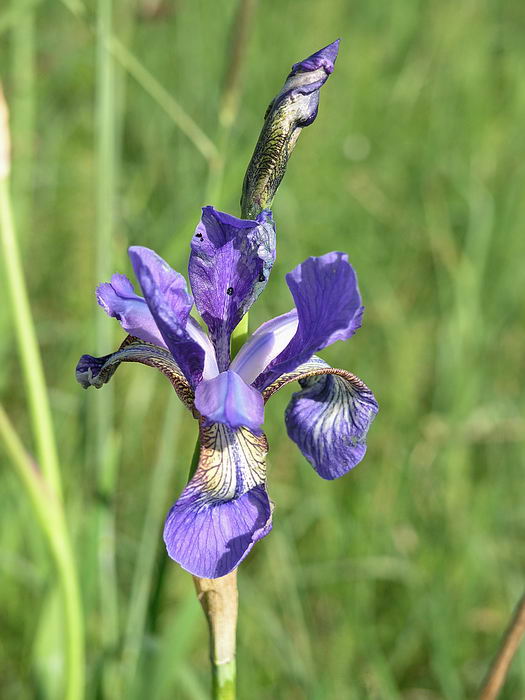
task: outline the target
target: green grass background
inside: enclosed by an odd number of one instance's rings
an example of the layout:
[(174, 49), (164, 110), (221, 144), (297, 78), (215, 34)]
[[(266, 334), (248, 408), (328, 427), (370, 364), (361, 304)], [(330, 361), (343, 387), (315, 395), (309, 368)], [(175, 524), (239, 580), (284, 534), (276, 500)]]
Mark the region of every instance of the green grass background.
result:
[[(172, 398), (169, 384), (149, 368), (123, 365), (108, 388), (84, 392), (73, 378), (79, 354), (113, 351), (124, 334), (95, 304), (97, 269), (131, 273), (125, 249), (132, 243), (153, 247), (178, 270), (185, 271), (189, 241), (204, 203), (237, 214), (242, 179), (270, 99), (278, 91), (291, 64), (340, 36), (342, 40), (336, 71), (323, 89), (318, 120), (302, 134), (273, 207), (278, 230), (278, 257), (270, 283), (251, 314), (252, 327), (292, 306), (283, 275), (305, 257), (337, 249), (347, 252), (358, 273), (366, 310), (363, 327), (351, 341), (322, 352), (327, 361), (355, 372), (373, 389), (382, 409), (371, 430), (367, 458), (354, 472), (335, 482), (322, 482), (287, 437), (282, 414), (293, 389), (285, 389), (268, 404), (269, 491), (276, 504), (273, 533), (257, 545), (239, 571), (240, 607), (238, 658), (239, 698), (460, 700), (474, 695), (522, 589), (525, 559), (524, 438), (525, 81), (525, 5), (517, 0), (406, 0), (402, 2), (264, 0), (258, 5), (243, 60), (242, 95), (230, 138), (221, 138), (217, 117), (232, 42), (233, 0), (117, 1), (113, 10), (114, 34), (214, 142), (223, 142), (224, 179), (210, 181), (208, 163), (159, 102), (116, 60), (111, 86), (111, 57), (97, 46), (96, 27), (106, 3), (83, 7), (73, 2), (11, 0), (0, 7), (0, 72), (11, 109), (14, 150), (12, 190), (24, 263), (50, 394), (86, 615), (88, 698), (208, 698), (207, 632), (190, 577), (166, 556), (161, 537), (164, 514), (184, 486), (194, 443), (195, 423)], [(60, 698), (62, 618), (54, 571), (23, 490), (4, 453), (0, 451), (0, 695), (3, 699)], [(0, 304), (0, 390), (2, 402), (28, 447), (32, 442), (8, 303)], [(502, 699), (525, 698), (525, 651), (516, 656)], [(103, 138), (102, 158), (96, 159), (97, 138)]]

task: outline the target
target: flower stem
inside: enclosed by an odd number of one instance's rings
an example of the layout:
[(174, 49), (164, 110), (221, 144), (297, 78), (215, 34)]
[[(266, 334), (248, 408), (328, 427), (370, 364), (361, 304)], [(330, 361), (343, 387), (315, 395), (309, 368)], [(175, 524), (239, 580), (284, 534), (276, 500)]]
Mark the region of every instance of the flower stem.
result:
[(11, 99), (13, 151), (15, 155), (15, 160), (11, 179), (14, 208), (19, 231), (28, 236), (32, 196), (33, 164), (35, 127), (35, 97), (36, 91), (35, 68), (35, 8), (30, 6), (21, 9), (18, 0), (11, 0), (11, 5), (19, 14), (12, 28), (12, 94)]
[(209, 161), (209, 169), (205, 200), (214, 203), (219, 203), (223, 179), (225, 161), (233, 126), (237, 116), (243, 84), (243, 69), (250, 36), (258, 0), (239, 0), (231, 30), (230, 50), (225, 73), (218, 112), (218, 128), (215, 140), (218, 149), (216, 157)]
[(85, 691), (84, 624), (79, 582), (69, 527), (63, 507), (61, 478), (47, 388), (18, 245), (9, 187), (10, 151), (7, 109), (0, 85), (0, 243), (5, 265), (5, 278), (19, 350), (20, 360), (26, 383), (26, 391), (31, 412), (32, 429), (39, 458), (39, 467), (24, 448), (17, 433), (0, 406), (0, 437), (27, 493), (37, 520), (46, 539), (55, 563), (62, 596), (65, 622), (65, 684), (64, 697), (68, 700), (82, 700)]
[(83, 615), (76, 569), (68, 527), (61, 504), (50, 491), (38, 467), (23, 446), (17, 432), (0, 404), (0, 439), (26, 492), (36, 519), (46, 540), (57, 571), (63, 601), (66, 635), (65, 649), (66, 671), (64, 697), (68, 700), (83, 700), (85, 687), (84, 665)]
[(194, 577), (194, 581), (198, 598), (208, 621), (210, 637), (210, 658), (212, 669), (212, 699), (217, 700), (235, 700), (236, 665), (235, 661), (237, 613), (238, 609), (237, 572), (235, 570), (224, 577), (213, 579)]
[[(97, 503), (94, 522), (97, 550), (98, 597), (104, 624), (100, 629), (100, 649), (103, 655), (102, 672), (102, 683), (105, 694), (119, 695), (119, 689), (116, 668), (113, 658), (119, 642), (119, 613), (116, 556), (115, 513), (111, 505), (117, 477), (118, 461), (114, 432), (113, 387), (108, 387), (100, 396), (91, 396), (89, 405), (93, 445), (92, 452), (89, 456), (95, 463), (97, 489), (101, 497)], [(117, 84), (114, 61), (108, 48), (108, 43), (112, 28), (113, 0), (98, 0), (96, 16), (96, 89), (95, 98), (96, 150), (96, 178), (95, 279), (97, 283), (108, 280), (112, 271), (112, 242), (115, 223), (115, 195), (117, 183), (117, 148), (116, 137), (119, 117), (116, 98)], [(104, 315), (95, 312), (95, 347), (98, 354), (103, 355), (111, 345), (113, 330)]]
[(0, 248), (4, 262), (6, 286), (12, 311), (13, 324), (17, 341), (22, 369), (25, 381), (33, 429), (39, 461), (45, 478), (56, 497), (60, 500), (62, 496), (62, 486), (51, 414), (43, 367), (29, 301), (16, 233), (9, 188), (9, 172), (10, 168), (9, 149), (9, 135), (7, 119), (7, 109), (0, 89)]

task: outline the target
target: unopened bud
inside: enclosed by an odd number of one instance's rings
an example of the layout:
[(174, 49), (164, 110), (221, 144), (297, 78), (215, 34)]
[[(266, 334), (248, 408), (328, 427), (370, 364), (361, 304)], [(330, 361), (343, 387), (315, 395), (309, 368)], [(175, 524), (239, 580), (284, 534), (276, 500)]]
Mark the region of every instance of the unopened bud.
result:
[(282, 89), (269, 106), (266, 113), (263, 127), (245, 176), (241, 201), (241, 211), (244, 218), (254, 219), (264, 209), (270, 208), (275, 193), (284, 175), (287, 163), (302, 128), (310, 125), (317, 116), (320, 90), (334, 69), (334, 64), (338, 53), (339, 39), (306, 59), (293, 65)]

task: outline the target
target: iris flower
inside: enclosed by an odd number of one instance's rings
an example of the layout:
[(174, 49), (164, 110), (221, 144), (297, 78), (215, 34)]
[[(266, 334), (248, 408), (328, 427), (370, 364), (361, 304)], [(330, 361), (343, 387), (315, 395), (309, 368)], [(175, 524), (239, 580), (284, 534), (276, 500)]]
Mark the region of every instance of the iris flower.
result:
[[(270, 211), (264, 211), (254, 220), (242, 220), (206, 206), (191, 243), (188, 274), (194, 298), (189, 294), (185, 279), (149, 248), (134, 246), (129, 249), (130, 260), (144, 296), (138, 296), (127, 276), (117, 274), (96, 289), (98, 302), (109, 315), (118, 319), (128, 336), (115, 353), (99, 358), (84, 354), (77, 365), (77, 379), (82, 385), (100, 387), (110, 379), (121, 362), (139, 362), (156, 368), (168, 377), (181, 400), (199, 421), (200, 457), (196, 471), (167, 516), (163, 535), (169, 555), (185, 569), (199, 577), (216, 578), (227, 574), (245, 558), (254, 544), (271, 530), (273, 506), (267, 493), (265, 459), (268, 447), (262, 428), (265, 403), (278, 389), (295, 380), (302, 387), (291, 399), (284, 415), (288, 434), (321, 477), (330, 480), (341, 476), (360, 462), (366, 451), (366, 433), (379, 408), (372, 393), (360, 379), (346, 371), (333, 368), (314, 354), (336, 341), (348, 339), (360, 327), (363, 311), (356, 275), (345, 254), (338, 251), (307, 259), (285, 276), (296, 307), (260, 326), (248, 339), (233, 359), (229, 351), (232, 332), (266, 285), (275, 257), (275, 230)], [(191, 314), (193, 303), (208, 329), (208, 335)]]

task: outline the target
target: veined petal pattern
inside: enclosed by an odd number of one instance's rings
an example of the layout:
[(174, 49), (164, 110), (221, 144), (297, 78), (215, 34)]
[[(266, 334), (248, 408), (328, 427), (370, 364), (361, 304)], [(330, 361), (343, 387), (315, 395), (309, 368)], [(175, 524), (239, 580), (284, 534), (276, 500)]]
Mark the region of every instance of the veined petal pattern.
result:
[(358, 377), (344, 370), (332, 368), (320, 358), (313, 356), (308, 362), (304, 363), (294, 371), (283, 375), (264, 391), (265, 400), (290, 381), (299, 381), (302, 389), (293, 395), (286, 410), (285, 418), (288, 434), (321, 477), (328, 479), (340, 477), (359, 463), (366, 453), (366, 437), (370, 426), (378, 411), (378, 405), (372, 392)]
[(257, 436), (244, 428), (233, 430), (223, 424), (217, 423), (207, 427), (201, 422), (200, 436), (201, 448), (199, 464), (196, 472), (169, 513), (165, 524), (164, 537), (169, 555), (183, 567), (195, 575), (213, 578), (225, 575), (239, 564), (249, 552), (255, 542), (265, 536), (271, 529), (271, 504), (265, 489), (267, 441), (264, 435)]
[(142, 341), (140, 339), (128, 336), (116, 352), (102, 357), (94, 357), (90, 355), (83, 355), (78, 362), (76, 369), (76, 380), (85, 388), (92, 386), (99, 389), (110, 380), (122, 362), (134, 362), (143, 364), (157, 369), (169, 379), (181, 401), (191, 410), (193, 410), (194, 398), (194, 393), (186, 378), (168, 350)]

